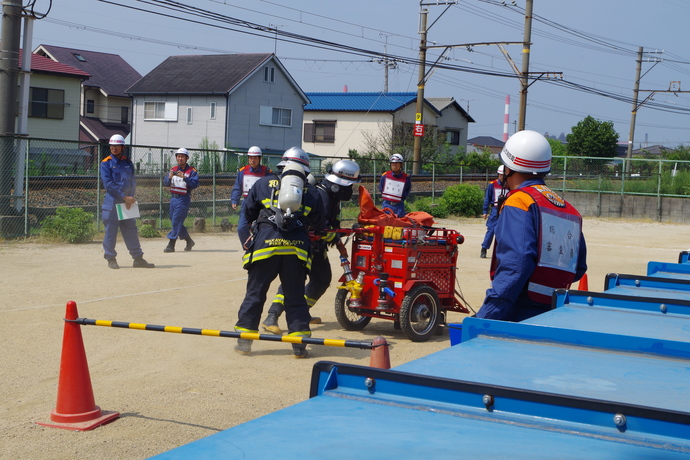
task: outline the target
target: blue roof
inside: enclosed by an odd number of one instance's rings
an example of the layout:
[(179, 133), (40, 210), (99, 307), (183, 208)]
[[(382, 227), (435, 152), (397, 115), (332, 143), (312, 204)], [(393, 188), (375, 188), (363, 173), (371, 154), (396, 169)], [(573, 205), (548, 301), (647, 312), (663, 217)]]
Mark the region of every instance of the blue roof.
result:
[(416, 101), (417, 96), (417, 92), (391, 92), (387, 93), (379, 92), (311, 92), (306, 94), (312, 103), (306, 105), (304, 111), (359, 111), (394, 112), (411, 103)]

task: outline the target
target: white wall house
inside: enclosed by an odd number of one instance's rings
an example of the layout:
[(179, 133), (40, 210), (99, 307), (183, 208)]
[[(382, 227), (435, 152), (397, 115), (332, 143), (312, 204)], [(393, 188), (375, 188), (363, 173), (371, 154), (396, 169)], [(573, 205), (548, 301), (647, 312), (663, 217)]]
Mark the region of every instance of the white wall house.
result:
[[(29, 137), (75, 141), (79, 140), (79, 114), (81, 85), (82, 81), (90, 78), (88, 73), (67, 65), (55, 62), (43, 56), (31, 54), (31, 69), (27, 127)], [(24, 53), (20, 52), (20, 65)]]
[[(416, 93), (359, 93), (343, 92), (341, 93), (306, 93), (311, 102), (305, 107), (302, 146), (308, 152), (323, 156), (347, 158), (349, 149), (354, 149), (361, 153), (365, 151), (369, 139), (385, 136), (392, 130), (393, 125), (399, 122), (414, 124), (416, 116)], [(438, 98), (425, 100), (423, 116), (424, 125), (438, 127), (448, 139), (454, 149), (466, 143), (468, 122), (475, 122), (452, 98)]]
[(279, 153), (301, 143), (303, 107), (309, 100), (274, 54), (235, 54), (222, 55), (171, 56), (126, 91), (133, 96), (133, 117), (132, 144), (142, 146), (161, 146), (199, 148), (203, 140), (222, 148), (245, 152), (251, 145), (257, 145), (266, 153)]

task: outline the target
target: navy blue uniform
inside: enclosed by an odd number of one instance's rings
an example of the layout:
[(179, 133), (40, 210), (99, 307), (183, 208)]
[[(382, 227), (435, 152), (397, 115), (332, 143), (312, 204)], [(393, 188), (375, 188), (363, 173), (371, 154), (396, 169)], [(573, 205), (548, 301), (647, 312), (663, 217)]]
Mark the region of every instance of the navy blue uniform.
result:
[(307, 274), (311, 265), (311, 245), (308, 233), (310, 229), (319, 230), (323, 228), (323, 214), (321, 202), (316, 194), (306, 188), (302, 200), (302, 205), (288, 225), (282, 228), (276, 222), (276, 214), (272, 209), (278, 208), (278, 190), (281, 179), (276, 175), (270, 175), (258, 180), (251, 188), (242, 205), (238, 234), (245, 247), (246, 252), (243, 258), (244, 266), (248, 271), (247, 291), (238, 313), (239, 318), (234, 329), (241, 332), (257, 332), (268, 290), (272, 281), (279, 275), (284, 291), (284, 303), (289, 334), (295, 336), (310, 336), (309, 322), (310, 318), (307, 304), (304, 298), (304, 288)]
[(481, 247), (488, 250), (492, 243), (498, 218), (498, 199), (502, 190), (503, 185), (499, 179), (497, 179), (490, 182), (485, 192), (482, 213), (488, 216), (486, 222), (487, 230), (483, 241)]
[(172, 228), (166, 237), (171, 240), (182, 239), (186, 240), (190, 238), (187, 228), (183, 225), (189, 211), (191, 200), (191, 191), (199, 186), (199, 178), (197, 170), (186, 163), (182, 170), (178, 165), (172, 168), (173, 174), (177, 174), (178, 171), (182, 171), (185, 176), (181, 178), (174, 175), (172, 179), (167, 174), (164, 178), (164, 186), (171, 187), (170, 216), (172, 223)]
[(110, 155), (101, 161), (100, 174), (106, 193), (102, 206), (102, 217), (105, 227), (105, 233), (103, 242), (104, 258), (108, 260), (113, 259), (118, 255), (115, 249), (118, 229), (121, 231), (123, 238), (131, 256), (135, 259), (141, 258), (143, 254), (138, 236), (135, 219), (118, 220), (117, 213), (115, 208), (116, 204), (124, 203), (125, 196), (134, 196), (136, 188), (135, 172), (132, 161), (123, 156), (119, 160), (115, 155)]
[[(319, 239), (312, 242), (312, 249), (313, 253), (312, 266), (309, 275), (309, 281), (305, 287), (305, 300), (311, 309), (330, 286), (332, 278), (332, 272), (330, 263), (328, 259), (328, 246), (335, 244), (340, 239), (335, 232), (328, 232)], [(321, 181), (315, 188), (321, 200), (325, 213), (325, 229), (337, 229), (339, 225), (338, 219), (340, 212), (340, 201), (327, 190), (328, 185)], [(269, 315), (273, 314), (278, 318), (284, 310), (284, 293), (281, 285), (269, 310)]]

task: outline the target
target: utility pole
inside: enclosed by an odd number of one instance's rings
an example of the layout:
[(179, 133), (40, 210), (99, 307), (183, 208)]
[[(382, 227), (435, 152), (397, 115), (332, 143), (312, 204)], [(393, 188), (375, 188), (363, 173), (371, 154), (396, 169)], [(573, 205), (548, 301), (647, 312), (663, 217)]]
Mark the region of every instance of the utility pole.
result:
[(526, 0), (524, 33), (523, 44), (523, 48), (521, 72), (521, 87), (518, 126), (518, 130), (525, 130), (525, 123), (527, 100), (529, 69), (529, 63), (531, 40), (531, 31), (533, 8), (533, 0)]
[[(420, 6), (420, 23), (419, 32), (420, 36), (419, 57), (419, 65), (416, 107), (415, 125), (421, 125), (421, 128), (415, 127), (413, 158), (414, 160), (412, 174), (419, 174), (421, 167), (421, 150), (422, 136), (424, 132), (423, 115), (425, 76), (425, 68), (427, 45), (427, 20), (428, 10)], [(421, 129), (421, 135), (418, 135), (417, 129)]]
[(21, 30), (22, 6), (21, 0), (5, 0), (3, 3), (0, 39), (0, 135), (9, 137), (3, 137), (0, 143), (0, 235), (12, 234), (13, 230), (8, 222), (17, 218), (11, 207), (11, 195), (12, 173), (15, 157), (13, 136), (15, 132), (18, 80), (19, 72), (19, 55)]
[[(643, 47), (639, 47), (638, 50), (636, 72), (636, 76), (633, 90), (634, 94), (631, 115), (631, 119), (629, 132), (627, 153), (626, 158), (631, 160), (632, 156), (636, 119), (636, 115), (638, 107), (639, 92), (639, 88), (641, 76), (641, 72), (643, 52)], [(624, 162), (624, 173), (627, 173), (629, 169), (629, 161)]]

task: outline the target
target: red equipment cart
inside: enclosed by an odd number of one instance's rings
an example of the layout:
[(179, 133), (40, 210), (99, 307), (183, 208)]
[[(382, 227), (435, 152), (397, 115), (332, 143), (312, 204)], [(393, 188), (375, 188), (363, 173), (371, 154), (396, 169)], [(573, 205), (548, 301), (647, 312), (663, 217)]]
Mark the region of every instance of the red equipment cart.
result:
[(464, 237), (455, 230), (440, 228), (369, 226), (348, 230), (353, 237), (351, 255), (351, 269), (347, 258), (340, 257), (346, 273), (340, 278), (341, 283), (335, 301), (335, 314), (342, 327), (349, 331), (361, 330), (368, 325), (372, 318), (393, 319), (396, 328), (400, 328), (410, 340), (417, 342), (427, 341), (445, 321), (446, 311), (469, 313), (455, 289), (456, 279), (457, 246), (464, 241)]

